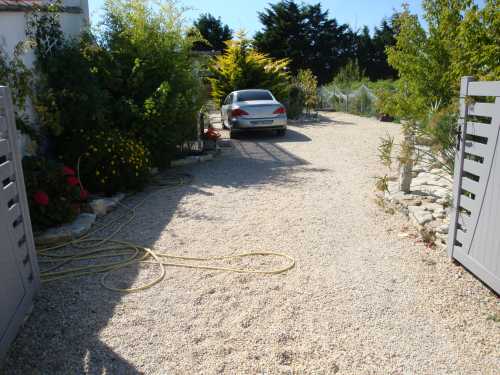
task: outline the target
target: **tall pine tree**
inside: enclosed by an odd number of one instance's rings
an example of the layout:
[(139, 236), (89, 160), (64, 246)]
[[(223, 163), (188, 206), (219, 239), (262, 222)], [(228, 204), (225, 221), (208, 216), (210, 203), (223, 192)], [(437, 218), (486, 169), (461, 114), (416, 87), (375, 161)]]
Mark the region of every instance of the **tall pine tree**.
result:
[(255, 35), (255, 45), (257, 49), (276, 58), (289, 58), (291, 71), (296, 74), (299, 69), (311, 69), (321, 84), (330, 81), (337, 71), (351, 58), (355, 56), (355, 35), (346, 24), (339, 25), (335, 19), (329, 18), (328, 11), (323, 11), (319, 3), (315, 5), (299, 4), (292, 0), (282, 0), (259, 13), (259, 17), (264, 29)]

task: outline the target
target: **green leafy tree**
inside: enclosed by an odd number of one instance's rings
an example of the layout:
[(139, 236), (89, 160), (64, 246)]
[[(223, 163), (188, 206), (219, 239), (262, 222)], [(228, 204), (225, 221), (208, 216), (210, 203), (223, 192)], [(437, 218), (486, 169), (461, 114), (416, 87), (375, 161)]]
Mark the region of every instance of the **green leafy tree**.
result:
[(328, 11), (324, 11), (319, 3), (315, 5), (299, 4), (294, 1), (282, 0), (259, 13), (259, 17), (264, 29), (255, 35), (255, 45), (257, 49), (275, 58), (281, 59), (286, 58), (290, 59), (291, 72), (296, 73), (301, 69), (311, 69), (313, 74), (317, 76), (320, 83), (328, 82), (343, 64), (355, 55), (355, 35), (346, 24), (339, 25), (335, 19), (329, 18)]
[(481, 8), (471, 0), (423, 0), (424, 17), (428, 25), (427, 30), (423, 28), (416, 15), (410, 13), (406, 5), (396, 21), (397, 35), (395, 45), (387, 49), (389, 63), (397, 70), (400, 78), (398, 89), (386, 103), (392, 104), (391, 113), (406, 120), (404, 128), (405, 140), (402, 146), (403, 152), (399, 159), (405, 165), (411, 164), (421, 151), (415, 148), (415, 139), (424, 140), (426, 144), (430, 145), (437, 164), (441, 163), (444, 169), (452, 173), (453, 155), (453, 139), (455, 135), (458, 96), (460, 76), (469, 75), (484, 79), (499, 79), (498, 61), (500, 56), (499, 37), (500, 16), (497, 0), (487, 0)]
[(467, 75), (471, 75), (475, 76), (479, 79), (490, 80), (496, 80), (500, 79), (500, 22), (499, 0), (487, 0), (483, 8), (473, 5), (471, 9), (466, 13), (458, 28), (458, 36), (453, 54), (452, 71), (452, 77), (456, 81), (462, 76)]
[(199, 31), (204, 40), (203, 41), (195, 42), (193, 49), (200, 51), (220, 51), (224, 50), (226, 46), (225, 42), (232, 39), (233, 33), (229, 26), (223, 24), (220, 18), (216, 18), (210, 14), (202, 14), (194, 23), (194, 28)]
[[(358, 67), (357, 71), (365, 71), (369, 77), (370, 76), (370, 72), (374, 69), (373, 65), (374, 63), (373, 58), (375, 47), (369, 30), (366, 25), (357, 36), (356, 39), (356, 64)], [(345, 72), (345, 67), (352, 64), (352, 59), (346, 65), (340, 69)]]
[(380, 26), (375, 28), (371, 43), (372, 48), (370, 52), (370, 59), (368, 64), (362, 65), (371, 81), (375, 81), (381, 79), (393, 79), (397, 78), (397, 72), (394, 68), (390, 66), (387, 60), (386, 48), (393, 46), (396, 42), (396, 30), (394, 25), (394, 21), (399, 16), (396, 14), (389, 20), (384, 19), (381, 23)]
[(244, 34), (240, 34), (239, 39), (226, 42), (227, 46), (225, 52), (221, 55), (214, 58), (209, 66), (211, 90), (212, 96), (216, 103), (220, 105), (221, 101), (232, 91), (246, 89), (257, 88), (270, 90), (279, 100), (284, 100), (287, 95), (289, 80), (289, 73), (287, 68), (289, 61), (286, 59), (280, 59), (276, 60), (254, 49), (250, 41), (246, 38)]

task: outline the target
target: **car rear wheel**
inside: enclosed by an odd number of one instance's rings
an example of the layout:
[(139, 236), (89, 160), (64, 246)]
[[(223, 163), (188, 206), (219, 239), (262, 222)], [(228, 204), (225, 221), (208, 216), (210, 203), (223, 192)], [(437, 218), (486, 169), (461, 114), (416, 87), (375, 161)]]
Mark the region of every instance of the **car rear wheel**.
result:
[(281, 130), (277, 130), (277, 135), (280, 136), (285, 136), (286, 132), (286, 129), (279, 129)]

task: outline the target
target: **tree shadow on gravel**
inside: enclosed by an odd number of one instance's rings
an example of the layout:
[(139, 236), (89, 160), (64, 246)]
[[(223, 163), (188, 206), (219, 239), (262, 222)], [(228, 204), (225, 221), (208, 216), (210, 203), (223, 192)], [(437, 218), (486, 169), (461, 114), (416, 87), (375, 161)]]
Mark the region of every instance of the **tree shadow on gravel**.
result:
[[(43, 284), (34, 304), (34, 310), (10, 349), (3, 370), (0, 367), (0, 374), (21, 375), (114, 374), (142, 374), (130, 360), (119, 355), (101, 339), (100, 332), (108, 326), (110, 320), (125, 309), (122, 300), (125, 294), (108, 290), (101, 286), (101, 275), (92, 275)], [(163, 191), (158, 191), (150, 197), (156, 202), (149, 210), (138, 208), (136, 219), (117, 234), (116, 239), (138, 243), (137, 238), (141, 238), (140, 245), (151, 247), (156, 242), (176, 211), (179, 202), (185, 195), (197, 191), (187, 186)], [(148, 281), (148, 276), (142, 276), (141, 265), (133, 264), (108, 278), (106, 283), (119, 288), (129, 288)], [(148, 189), (124, 200), (124, 204), (131, 207), (155, 190)], [(127, 210), (119, 208), (98, 221), (98, 225), (112, 220), (124, 214)], [(127, 344), (130, 339), (124, 332), (115, 331), (116, 342)], [(114, 230), (112, 226), (96, 236), (105, 237)]]
[(311, 140), (309, 137), (292, 129), (288, 128), (285, 136), (279, 136), (273, 131), (267, 130), (257, 131), (256, 130), (236, 133), (236, 139), (244, 141), (260, 141), (272, 143), (274, 144), (290, 142), (310, 142)]
[[(135, 358), (124, 358), (103, 341), (102, 334), (104, 328), (109, 338), (109, 326), (111, 320), (123, 321), (128, 319), (126, 310), (128, 298), (141, 298), (140, 294), (129, 297), (123, 302), (124, 294), (110, 291), (101, 287), (99, 274), (44, 284), (36, 300), (33, 312), (11, 348), (2, 373), (10, 375), (109, 374), (141, 374), (138, 363), (134, 363)], [(151, 203), (137, 210), (137, 217), (117, 235), (117, 239), (134, 242), (151, 248), (160, 239), (175, 213), (193, 221), (193, 225), (204, 225), (212, 219), (205, 213), (194, 214), (179, 209), (179, 202), (192, 194), (212, 195), (205, 189), (217, 186), (242, 189), (254, 187), (265, 189), (287, 184), (299, 184), (311, 174), (328, 171), (310, 166), (308, 161), (297, 156), (286, 149), (285, 144), (312, 141), (307, 136), (290, 129), (284, 137), (278, 137), (271, 133), (246, 133), (239, 139), (229, 141), (232, 147), (226, 148), (214, 161), (167, 171), (166, 175), (186, 171), (194, 176), (192, 183), (156, 192), (150, 196)], [(135, 286), (151, 275), (135, 263), (109, 279), (110, 283), (121, 288)], [(145, 350), (142, 346), (134, 347), (130, 342), (136, 342), (137, 337), (128, 337), (126, 330), (113, 332), (113, 345), (128, 347), (128, 351)], [(131, 207), (156, 188), (152, 188), (124, 200), (124, 204)], [(122, 214), (124, 209), (118, 209), (99, 221), (107, 222)], [(141, 310), (148, 316), (151, 306), (139, 304)], [(130, 320), (130, 326), (144, 323)], [(110, 234), (111, 229), (99, 236)], [(168, 251), (174, 253), (178, 250), (173, 248)]]
[(201, 188), (213, 186), (218, 186), (235, 188), (262, 187), (271, 186), (276, 187), (282, 185), (300, 183), (312, 173), (326, 172), (326, 169), (313, 168), (308, 161), (289, 151), (286, 146), (290, 143), (312, 142), (310, 138), (298, 131), (289, 128), (285, 136), (277, 136), (272, 132), (250, 132), (241, 134), (235, 139), (223, 141), (227, 143), (231, 143), (231, 147), (224, 147), (222, 155), (218, 161), (198, 166), (200, 171), (196, 182)]

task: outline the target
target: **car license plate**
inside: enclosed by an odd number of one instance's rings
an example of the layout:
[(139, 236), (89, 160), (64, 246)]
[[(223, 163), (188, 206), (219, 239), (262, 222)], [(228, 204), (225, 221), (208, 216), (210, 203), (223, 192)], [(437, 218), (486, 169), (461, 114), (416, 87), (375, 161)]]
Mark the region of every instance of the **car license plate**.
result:
[(251, 124), (255, 125), (272, 124), (273, 122), (273, 120), (264, 120), (260, 121), (251, 121), (250, 120)]

